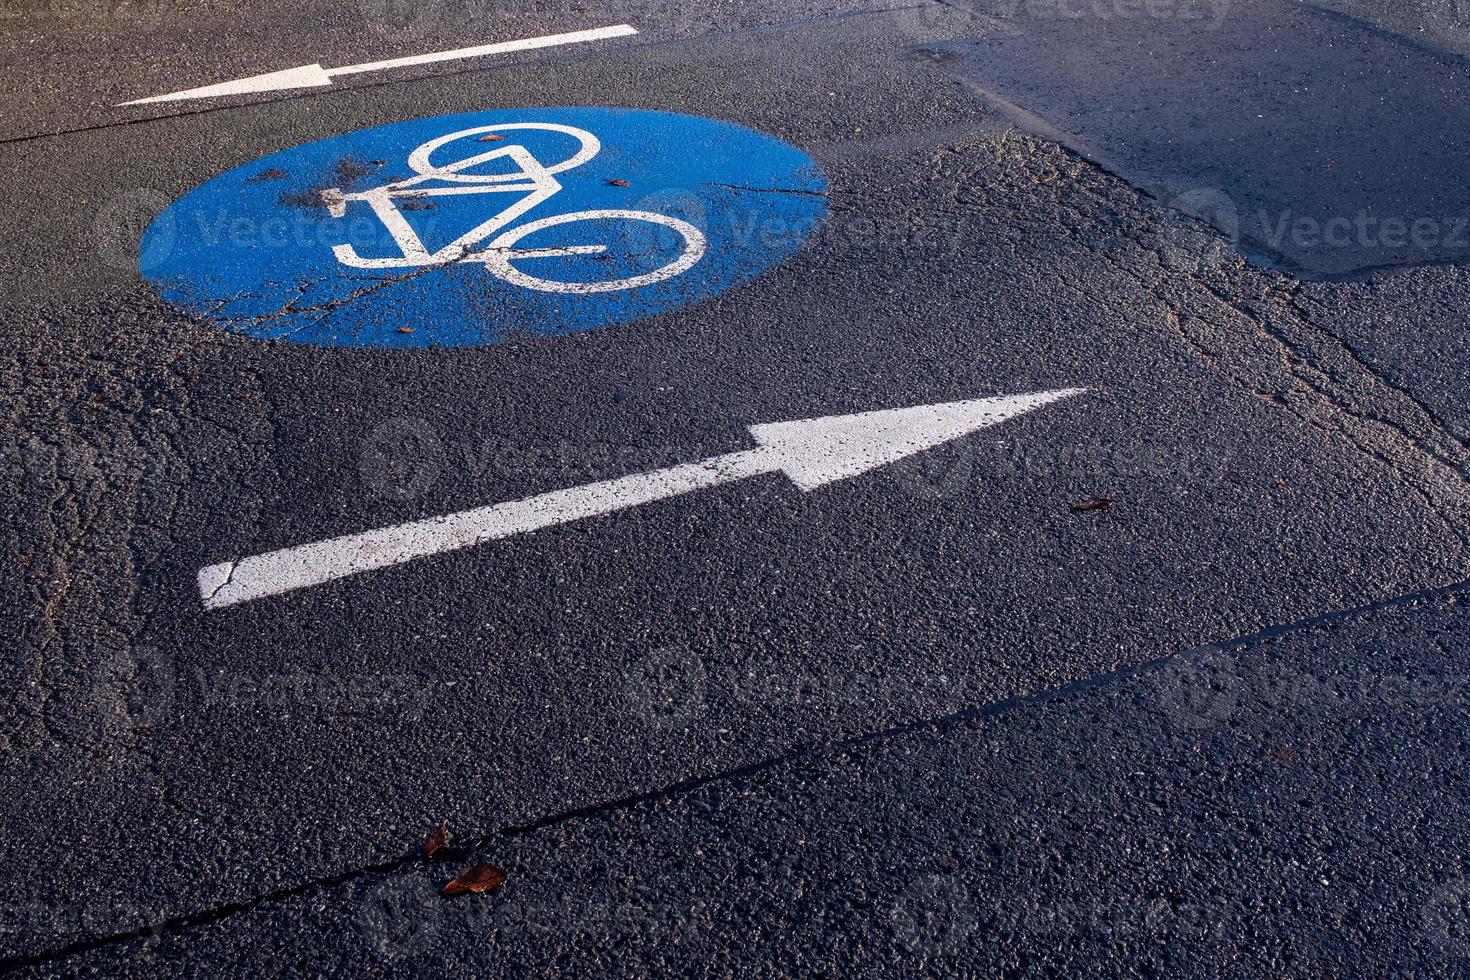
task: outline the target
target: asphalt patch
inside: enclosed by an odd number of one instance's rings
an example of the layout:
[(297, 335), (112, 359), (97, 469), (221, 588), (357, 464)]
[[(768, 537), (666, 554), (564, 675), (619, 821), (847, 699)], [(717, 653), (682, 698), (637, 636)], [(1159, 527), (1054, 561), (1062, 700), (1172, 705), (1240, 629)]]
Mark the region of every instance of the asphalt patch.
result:
[(1149, 4), (1120, 2), (1060, 3), (1053, 0), (980, 0), (961, 6), (970, 11), (977, 40), (943, 50), (950, 69), (1007, 110), (1023, 126), (1060, 141), (1169, 205), (1215, 227), (1248, 255), (1308, 279), (1350, 278), (1407, 265), (1461, 263), (1470, 258), (1470, 184), (1462, 178), (1470, 140), (1470, 75), (1462, 58), (1411, 43), (1370, 23), (1296, 4), (1257, 0)]

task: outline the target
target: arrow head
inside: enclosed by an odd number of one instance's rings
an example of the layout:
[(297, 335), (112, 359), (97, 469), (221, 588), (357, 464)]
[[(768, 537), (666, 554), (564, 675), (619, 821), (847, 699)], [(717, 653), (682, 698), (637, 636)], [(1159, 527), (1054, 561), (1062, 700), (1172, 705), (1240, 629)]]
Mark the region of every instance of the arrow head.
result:
[(855, 476), (1081, 392), (1086, 389), (1065, 389), (1031, 394), (1007, 396), (752, 426), (748, 431), (773, 458), (772, 469), (781, 469), (803, 492)]
[(119, 104), (123, 106), (256, 93), (261, 92), (325, 86), (332, 84), (331, 74), (319, 64), (312, 64), (169, 94), (136, 100)]

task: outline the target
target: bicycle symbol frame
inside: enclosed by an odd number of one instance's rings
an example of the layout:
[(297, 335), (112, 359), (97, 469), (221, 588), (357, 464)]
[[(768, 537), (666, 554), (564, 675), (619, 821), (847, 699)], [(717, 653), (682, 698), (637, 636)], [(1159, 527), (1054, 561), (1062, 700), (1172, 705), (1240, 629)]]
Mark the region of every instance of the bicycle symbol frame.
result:
[[(351, 202), (367, 203), (389, 232), (402, 255), (378, 258), (361, 256), (352, 244), (337, 244), (331, 251), (342, 265), (364, 269), (413, 268), (467, 262), (482, 263), (491, 274), (513, 285), (550, 293), (590, 294), (637, 288), (674, 278), (696, 265), (708, 250), (708, 240), (696, 226), (673, 216), (639, 210), (601, 209), (563, 213), (512, 226), (520, 218), (564, 189), (555, 176), (587, 163), (601, 151), (601, 142), (591, 132), (566, 125), (533, 122), (490, 125), (457, 131), (433, 139), (412, 150), (407, 162), (417, 175), (359, 193), (336, 188), (320, 191), (331, 217), (343, 218)], [(591, 244), (546, 248), (516, 248), (516, 243), (526, 236), (551, 227), (577, 222), (607, 220), (646, 222), (672, 229), (683, 238), (683, 249), (674, 260), (648, 273), (606, 281), (570, 282), (533, 276), (514, 267), (513, 262), (606, 254), (607, 244)], [(430, 252), (395, 202), (442, 196), (520, 192), (526, 196), (444, 246)], [(543, 164), (526, 148), (514, 142), (440, 167), (431, 161), (432, 154), (444, 145), (463, 138), (517, 130), (540, 130), (570, 135), (580, 142), (574, 155), (549, 167)], [(478, 165), (506, 157), (517, 165), (519, 172), (486, 175), (465, 172)], [(448, 186), (423, 186), (431, 182), (443, 182)]]

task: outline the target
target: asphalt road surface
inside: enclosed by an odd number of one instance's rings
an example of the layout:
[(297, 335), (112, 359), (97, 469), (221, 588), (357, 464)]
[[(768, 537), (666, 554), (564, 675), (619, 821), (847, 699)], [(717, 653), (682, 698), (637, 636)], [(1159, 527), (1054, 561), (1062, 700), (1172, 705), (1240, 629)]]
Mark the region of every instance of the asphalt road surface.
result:
[[(1470, 597), (1470, 275), (1464, 166), (1467, 24), (1453, 3), (1157, 2), (523, 4), (342, 2), (157, 5), (55, 1), (6, 8), (0, 114), (4, 524), (0, 595), (11, 641), (0, 665), (0, 968), (23, 975), (870, 975), (1463, 976), (1470, 967), (1467, 608)], [(125, 102), (311, 65), (332, 69), (617, 24), (638, 30), (601, 40), (351, 72), (310, 87), (121, 106)], [(559, 223), (477, 236), (515, 178), (537, 220), (582, 202), (582, 228), (654, 224), (595, 247)], [(508, 872), (491, 893), (441, 898), (444, 883), (481, 862)], [(428, 133), (478, 157), (457, 170), (408, 156)], [(404, 264), (354, 267), (329, 234)], [(424, 840), (447, 820), (449, 843), (426, 860)], [(616, 266), (648, 280), (598, 291)]]

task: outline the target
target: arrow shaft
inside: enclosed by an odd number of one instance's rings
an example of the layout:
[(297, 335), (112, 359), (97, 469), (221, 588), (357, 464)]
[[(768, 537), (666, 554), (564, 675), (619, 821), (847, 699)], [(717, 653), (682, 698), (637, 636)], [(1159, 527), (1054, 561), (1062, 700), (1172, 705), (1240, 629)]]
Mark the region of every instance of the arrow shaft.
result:
[(698, 462), (537, 495), (524, 499), (358, 533), (206, 567), (197, 575), (205, 608), (214, 609), (279, 594), (453, 550), (608, 513), (779, 469), (772, 453), (760, 448), (730, 453)]
[(636, 29), (627, 24), (525, 39), (514, 40), (464, 48), (327, 69), (326, 73), (332, 77), (403, 67), (527, 50), (627, 36), (638, 33)]

